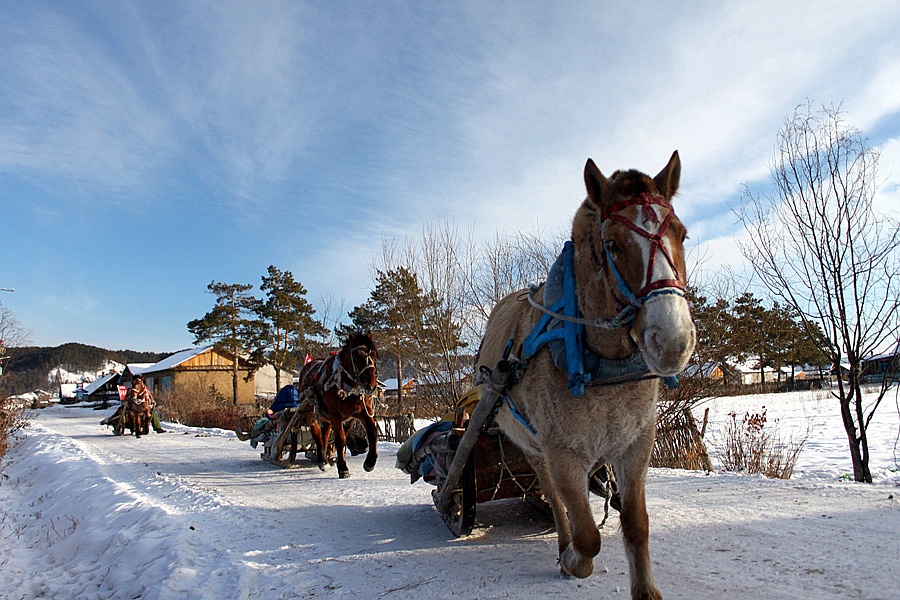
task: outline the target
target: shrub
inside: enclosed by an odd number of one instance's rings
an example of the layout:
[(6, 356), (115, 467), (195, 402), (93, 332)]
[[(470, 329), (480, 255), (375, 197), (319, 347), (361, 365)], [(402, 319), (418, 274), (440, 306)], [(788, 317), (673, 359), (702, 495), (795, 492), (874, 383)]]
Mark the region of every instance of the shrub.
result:
[(0, 460), (4, 457), (8, 449), (11, 436), (28, 425), (28, 421), (25, 417), (25, 408), (24, 404), (21, 400), (4, 396), (0, 396)]
[(718, 453), (724, 470), (754, 474), (762, 474), (772, 478), (789, 479), (793, 472), (796, 461), (810, 434), (810, 428), (797, 440), (790, 438), (783, 440), (778, 430), (776, 420), (772, 426), (767, 428), (766, 408), (762, 407), (761, 412), (753, 413), (745, 412), (742, 419), (738, 422), (737, 413), (731, 412), (720, 434), (713, 437), (712, 444)]
[(232, 405), (214, 386), (204, 385), (199, 382), (195, 385), (180, 385), (178, 389), (160, 393), (157, 397), (157, 408), (161, 419), (194, 427), (217, 428), (233, 430), (244, 413), (244, 408)]

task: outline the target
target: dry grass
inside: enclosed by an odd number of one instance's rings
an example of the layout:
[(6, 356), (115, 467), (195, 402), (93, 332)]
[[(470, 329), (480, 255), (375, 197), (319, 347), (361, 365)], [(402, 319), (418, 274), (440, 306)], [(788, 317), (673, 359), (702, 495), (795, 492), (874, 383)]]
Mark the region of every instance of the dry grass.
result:
[(0, 398), (0, 459), (5, 456), (8, 449), (11, 436), (28, 425), (28, 421), (25, 417), (25, 406), (19, 401), (4, 396)]
[(157, 408), (161, 419), (193, 427), (218, 428), (229, 430), (233, 430), (245, 412), (244, 408), (234, 405), (221, 393), (213, 386), (205, 385), (201, 380), (192, 385), (182, 385), (176, 390), (160, 393), (157, 397)]

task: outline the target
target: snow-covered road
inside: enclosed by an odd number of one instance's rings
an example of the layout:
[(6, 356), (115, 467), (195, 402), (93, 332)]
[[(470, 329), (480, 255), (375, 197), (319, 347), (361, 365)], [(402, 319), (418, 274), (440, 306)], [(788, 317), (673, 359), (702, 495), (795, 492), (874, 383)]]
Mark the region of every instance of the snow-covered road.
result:
[[(429, 484), (408, 484), (408, 477), (393, 467), (396, 444), (381, 444), (378, 467), (369, 474), (362, 470), (362, 457), (349, 458), (353, 478), (339, 481), (334, 470), (324, 473), (305, 461), (299, 469), (281, 470), (260, 460), (257, 453), (230, 433), (169, 426), (170, 434), (116, 438), (99, 422), (104, 414), (85, 408), (54, 407), (32, 414), (33, 428), (8, 454), (0, 484), (0, 598), (503, 598), (508, 597), (629, 598), (625, 560), (615, 512), (602, 530), (604, 543), (591, 578), (578, 581), (558, 575), (554, 529), (522, 502), (511, 500), (478, 505), (479, 527), (471, 537), (455, 540), (431, 505)], [(666, 598), (691, 598), (900, 598), (900, 488), (806, 479), (783, 481), (754, 477), (652, 469), (648, 487), (648, 507), (651, 517), (651, 554), (658, 586)], [(596, 498), (593, 505), (599, 521), (603, 506)]]

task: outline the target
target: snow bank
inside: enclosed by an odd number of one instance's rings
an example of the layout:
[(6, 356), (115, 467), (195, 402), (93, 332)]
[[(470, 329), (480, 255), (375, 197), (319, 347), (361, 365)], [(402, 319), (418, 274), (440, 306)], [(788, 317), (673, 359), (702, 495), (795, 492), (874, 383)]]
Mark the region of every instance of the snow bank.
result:
[[(556, 563), (556, 537), (552, 526), (519, 500), (479, 504), (475, 534), (465, 539), (454, 539), (431, 505), (431, 485), (408, 483), (408, 477), (392, 467), (397, 444), (379, 444), (379, 464), (371, 474), (362, 470), (362, 456), (349, 458), (352, 479), (339, 481), (333, 469), (323, 473), (306, 461), (292, 471), (272, 467), (231, 433), (165, 424), (170, 434), (117, 438), (98, 422), (104, 415), (90, 409), (55, 407), (34, 413), (32, 430), (10, 450), (0, 481), (0, 597), (5, 598), (371, 598), (498, 598), (503, 597), (628, 598), (628, 575), (615, 511), (602, 531), (603, 544), (592, 578), (577, 580), (560, 577)], [(658, 585), (666, 598), (894, 598), (900, 586), (900, 506), (894, 449), (897, 429), (896, 414), (886, 409), (872, 436), (873, 467), (883, 483), (869, 486), (840, 480), (849, 467), (839, 423), (832, 423), (830, 400), (806, 394), (712, 401), (710, 428), (721, 422), (730, 410), (754, 410), (763, 405), (785, 427), (817, 421), (796, 479), (782, 481), (753, 476), (650, 469), (647, 506), (651, 516), (651, 555)], [(599, 522), (604, 505), (595, 499), (592, 506)]]

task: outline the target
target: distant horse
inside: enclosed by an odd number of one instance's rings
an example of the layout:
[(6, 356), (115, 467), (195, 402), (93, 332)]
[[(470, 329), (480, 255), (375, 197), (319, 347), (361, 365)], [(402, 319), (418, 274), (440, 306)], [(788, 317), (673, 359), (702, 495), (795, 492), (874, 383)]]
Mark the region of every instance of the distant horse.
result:
[(133, 397), (130, 393), (125, 402), (121, 417), (124, 430), (126, 427), (138, 438), (149, 433), (151, 418), (151, 406), (149, 402), (141, 399), (141, 397)]
[(606, 461), (613, 466), (622, 500), (620, 520), (629, 567), (632, 598), (662, 598), (653, 580), (648, 547), (649, 524), (645, 501), (645, 480), (655, 436), (658, 377), (673, 377), (683, 370), (694, 348), (696, 334), (684, 293), (686, 282), (683, 242), (687, 232), (669, 204), (679, 186), (680, 162), (676, 151), (665, 168), (654, 178), (633, 170), (616, 172), (607, 179), (589, 158), (583, 172), (588, 195), (573, 218), (572, 237), (544, 285), (508, 296), (494, 306), (475, 367), (489, 369), (514, 352), (524, 366), (495, 419), (505, 434), (523, 450), (535, 471), (555, 519), (558, 536), (559, 563), (563, 573), (578, 577), (589, 577), (602, 542), (588, 502), (589, 477)]
[(299, 378), (301, 394), (312, 407), (308, 421), (316, 446), (317, 463), (322, 470), (327, 467), (328, 437), (333, 433), (339, 478), (350, 477), (350, 472), (345, 459), (346, 438), (344, 422), (355, 417), (365, 427), (368, 450), (364, 465), (365, 471), (372, 471), (377, 461), (377, 428), (374, 418), (374, 408), (371, 396), (377, 386), (377, 371), (376, 367), (377, 351), (370, 333), (351, 332), (342, 348), (325, 359), (311, 361), (302, 367)]

